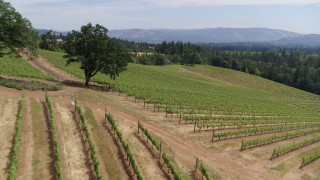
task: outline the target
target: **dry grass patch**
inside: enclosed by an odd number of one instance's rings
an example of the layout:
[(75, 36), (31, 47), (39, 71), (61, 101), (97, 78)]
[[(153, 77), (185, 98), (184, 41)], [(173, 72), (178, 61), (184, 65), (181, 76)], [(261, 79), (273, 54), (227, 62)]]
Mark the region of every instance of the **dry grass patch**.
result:
[(36, 180), (42, 180), (45, 176), (48, 180), (49, 179), (53, 178), (54, 164), (53, 165), (52, 153), (50, 149), (50, 133), (48, 127), (48, 123), (44, 115), (44, 111), (43, 107), (41, 103), (34, 100), (31, 104), (32, 124), (34, 144), (34, 154), (32, 159), (33, 175), (33, 179)]

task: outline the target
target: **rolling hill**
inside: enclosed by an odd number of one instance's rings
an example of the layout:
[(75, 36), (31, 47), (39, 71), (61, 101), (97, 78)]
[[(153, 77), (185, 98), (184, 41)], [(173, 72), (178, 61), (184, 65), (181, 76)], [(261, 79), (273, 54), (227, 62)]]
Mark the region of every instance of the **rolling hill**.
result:
[[(197, 66), (193, 67), (189, 66), (172, 65), (166, 66), (147, 66), (136, 64), (130, 64), (127, 71), (121, 74), (119, 78), (115, 81), (111, 80), (109, 77), (99, 73), (92, 80), (98, 83), (105, 84), (110, 84), (118, 91), (127, 93), (128, 95), (147, 100), (152, 103), (166, 105), (164, 104), (172, 105), (173, 110), (179, 106), (189, 106), (189, 104), (196, 108), (212, 108), (235, 113), (240, 111), (247, 112), (255, 112), (265, 114), (291, 115), (302, 116), (308, 114), (315, 117), (316, 113), (312, 110), (310, 111), (298, 105), (302, 100), (307, 101), (320, 100), (319, 96), (255, 76), (240, 72), (226, 69), (209, 66)], [(56, 66), (82, 79), (84, 73), (78, 68), (80, 64), (74, 64), (70, 66), (65, 66), (65, 61), (63, 58), (63, 53), (58, 53), (42, 50), (38, 53), (48, 59)]]
[(305, 46), (320, 46), (320, 35), (316, 34), (307, 34), (309, 35), (305, 35), (294, 37), (285, 37), (275, 41), (270, 42), (270, 43), (275, 45), (290, 46), (298, 46), (296, 45)]
[[(195, 43), (255, 43), (268, 45), (281, 46), (320, 46), (320, 34), (301, 34), (293, 32), (275, 29), (261, 28), (208, 28), (206, 29), (130, 29), (114, 30), (110, 30), (109, 36), (112, 37), (125, 40), (138, 42), (159, 43), (163, 41), (179, 41)], [(50, 30), (44, 29), (37, 29), (40, 36)], [(61, 33), (64, 37), (68, 32), (57, 31), (53, 31), (54, 34), (58, 35)]]
[(135, 29), (117, 30), (113, 30), (108, 34), (112, 37), (129, 40), (130, 41), (146, 42), (153, 43), (158, 43), (164, 41), (180, 41), (196, 43), (208, 43), (212, 42), (216, 43), (225, 42), (262, 42), (280, 40), (278, 39), (285, 38), (298, 37), (302, 35), (297, 33), (286, 31), (273, 29), (261, 28), (210, 28), (206, 29), (188, 29), (184, 30), (180, 29), (152, 29), (148, 30), (144, 29)]

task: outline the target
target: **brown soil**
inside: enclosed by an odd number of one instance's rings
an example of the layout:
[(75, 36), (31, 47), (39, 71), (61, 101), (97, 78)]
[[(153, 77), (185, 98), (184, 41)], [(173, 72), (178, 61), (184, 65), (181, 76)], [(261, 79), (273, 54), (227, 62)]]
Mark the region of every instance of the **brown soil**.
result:
[(57, 114), (56, 123), (58, 127), (58, 124), (61, 128), (61, 132), (60, 136), (63, 140), (63, 142), (60, 146), (61, 150), (64, 154), (63, 162), (66, 162), (66, 166), (64, 170), (67, 177), (66, 179), (76, 179), (80, 180), (85, 179), (93, 179), (92, 173), (90, 172), (89, 167), (88, 155), (85, 150), (84, 142), (82, 138), (81, 132), (79, 127), (71, 112), (70, 107), (65, 107), (60, 104), (56, 103), (55, 105)]
[[(147, 147), (138, 139), (136, 135), (137, 131), (137, 124), (132, 123), (132, 119), (135, 119), (129, 115), (124, 114), (116, 113), (109, 108), (110, 113), (114, 114), (114, 118), (116, 119), (117, 124), (125, 139), (129, 145), (137, 160), (137, 163), (144, 178), (147, 179), (166, 179), (164, 174), (162, 173), (160, 168), (158, 166), (158, 157), (152, 155), (149, 151)], [(91, 107), (93, 112), (96, 117), (102, 124), (105, 123), (104, 115), (105, 109), (104, 111), (104, 106), (88, 103), (84, 103), (88, 106)], [(144, 162), (149, 162), (147, 163)]]
[[(130, 170), (125, 167), (127, 167), (124, 160), (123, 156), (121, 156), (121, 152), (118, 145), (113, 138), (109, 135), (110, 133), (106, 127), (102, 124), (101, 124), (95, 119), (88, 119), (87, 117), (86, 121), (93, 141), (95, 145), (98, 157), (100, 161), (100, 167), (104, 179), (115, 179), (119, 180), (130, 179), (131, 175)], [(79, 102), (80, 106), (85, 107), (81, 102)], [(82, 111), (85, 113), (86, 111), (87, 110)]]
[[(91, 99), (87, 99), (87, 101), (94, 101), (97, 103), (91, 103), (90, 107), (99, 107), (101, 103), (105, 103), (108, 111), (112, 113), (115, 117), (120, 117), (118, 121), (120, 125), (125, 121), (131, 122), (132, 126), (136, 128), (137, 118), (130, 118), (130, 116), (137, 117), (140, 119), (147, 119), (143, 122), (145, 126), (164, 141), (177, 162), (185, 171), (191, 173), (194, 165), (196, 156), (203, 160), (210, 170), (210, 171), (216, 178), (239, 179), (282, 179), (283, 177), (271, 170), (272, 167), (265, 166), (266, 162), (269, 162), (269, 159), (274, 148), (283, 145), (306, 138), (307, 137), (301, 137), (258, 148), (261, 152), (259, 154), (254, 150), (250, 150), (243, 152), (239, 151), (241, 139), (236, 139), (219, 142), (210, 142), (211, 138), (211, 134), (204, 140), (198, 140), (207, 132), (201, 133), (192, 133), (193, 125), (178, 125), (178, 119), (172, 119), (164, 118), (165, 114), (154, 113), (140, 104), (134, 103), (124, 97), (120, 96), (116, 93), (106, 93), (94, 92), (98, 96), (96, 97), (89, 92)], [(300, 178), (305, 174), (314, 174), (315, 169), (313, 166), (310, 170), (306, 169), (304, 173), (301, 173), (301, 176), (295, 176)], [(299, 164), (294, 166), (285, 173), (289, 174), (296, 171)], [(293, 156), (297, 156), (296, 152), (292, 152)], [(302, 149), (307, 151), (308, 147)], [(247, 137), (249, 139), (255, 137)], [(263, 157), (261, 154), (263, 152)]]
[(11, 99), (4, 100), (1, 97), (0, 102), (0, 133), (0, 175), (1, 179), (7, 179), (10, 166), (11, 158), (10, 152), (11, 154), (13, 144), (13, 140), (15, 133), (15, 127), (17, 118), (18, 102), (17, 100)]
[(37, 99), (33, 99), (31, 104), (32, 110), (31, 109), (32, 119), (32, 124), (34, 144), (33, 149), (34, 153), (32, 159), (33, 175), (33, 179), (42, 179), (46, 176), (46, 179), (54, 179), (55, 174), (55, 167), (53, 155), (52, 139), (48, 120), (45, 115), (46, 113), (44, 109), (43, 104)]
[(32, 166), (32, 162), (33, 154), (34, 148), (33, 150), (34, 143), (32, 125), (31, 107), (31, 103), (29, 99), (27, 98), (26, 97), (24, 115), (23, 124), (22, 137), (20, 149), (19, 163), (17, 175), (17, 179), (22, 180), (28, 179), (32, 179), (33, 175)]

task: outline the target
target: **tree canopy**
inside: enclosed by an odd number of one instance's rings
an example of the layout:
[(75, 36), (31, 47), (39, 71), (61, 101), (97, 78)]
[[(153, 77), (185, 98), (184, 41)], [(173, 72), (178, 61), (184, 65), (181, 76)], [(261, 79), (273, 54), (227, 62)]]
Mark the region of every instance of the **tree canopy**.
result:
[(46, 33), (40, 36), (41, 40), (41, 41), (39, 45), (40, 48), (43, 49), (51, 51), (54, 51), (58, 49), (59, 47), (59, 46), (56, 39), (55, 35), (52, 34), (52, 30), (51, 30)]
[(5, 2), (2, 0), (0, 0), (0, 53), (0, 57), (8, 53), (16, 52), (16, 48), (20, 49), (24, 48), (28, 48), (34, 55), (35, 54), (37, 33), (32, 28), (30, 21), (26, 19), (12, 7), (10, 3)]
[(89, 86), (90, 79), (99, 72), (108, 75), (114, 80), (120, 73), (126, 69), (127, 64), (130, 60), (130, 56), (127, 50), (115, 40), (109, 38), (107, 34), (108, 30), (104, 27), (98, 24), (94, 26), (90, 23), (86, 25), (82, 26), (80, 31), (73, 30), (67, 34), (65, 45), (65, 48), (67, 55), (64, 57), (67, 58), (67, 65), (74, 62), (80, 62), (81, 66), (79, 67), (84, 71), (85, 77), (85, 85)]

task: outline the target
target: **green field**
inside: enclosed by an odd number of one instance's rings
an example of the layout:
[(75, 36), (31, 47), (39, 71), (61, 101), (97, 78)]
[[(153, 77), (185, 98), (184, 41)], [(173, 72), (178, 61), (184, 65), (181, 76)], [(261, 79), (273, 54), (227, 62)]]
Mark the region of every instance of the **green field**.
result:
[[(168, 111), (178, 112), (180, 108), (184, 109), (188, 108), (192, 112), (200, 110), (207, 110), (207, 113), (221, 114), (257, 116), (288, 116), (296, 118), (318, 118), (317, 108), (320, 104), (320, 98), (319, 96), (251, 75), (231, 70), (203, 65), (199, 66), (182, 66), (178, 65), (160, 66), (147, 66), (135, 64), (129, 64), (128, 68), (115, 82), (107, 76), (99, 73), (91, 80), (103, 84), (112, 84), (115, 90), (126, 93), (130, 96), (145, 100), (163, 107), (167, 106)], [(52, 52), (43, 50), (39, 50), (39, 54), (49, 59), (52, 64), (80, 78), (83, 78), (83, 72), (79, 69), (79, 64), (73, 64), (70, 66), (65, 66), (65, 59), (63, 59), (63, 53)]]
[(0, 74), (3, 75), (12, 76), (16, 76), (23, 77), (40, 79), (49, 80), (54, 80), (53, 78), (45, 74), (44, 74), (39, 70), (35, 68), (27, 62), (20, 57), (10, 56), (5, 56), (0, 58)]

